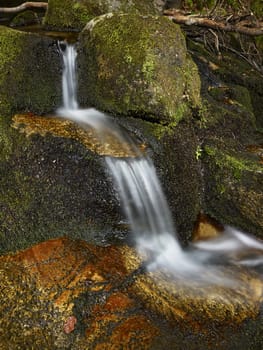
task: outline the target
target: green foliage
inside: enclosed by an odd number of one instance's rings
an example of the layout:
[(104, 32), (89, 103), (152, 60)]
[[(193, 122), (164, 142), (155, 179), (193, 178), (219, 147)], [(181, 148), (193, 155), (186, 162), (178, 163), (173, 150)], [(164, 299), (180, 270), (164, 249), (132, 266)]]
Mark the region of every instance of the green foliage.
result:
[(199, 160), (201, 158), (203, 150), (201, 146), (199, 145), (198, 145), (195, 152), (195, 156), (196, 160)]
[(263, 11), (262, 0), (252, 0), (251, 3), (251, 9), (252, 11), (257, 17), (262, 19), (263, 15)]

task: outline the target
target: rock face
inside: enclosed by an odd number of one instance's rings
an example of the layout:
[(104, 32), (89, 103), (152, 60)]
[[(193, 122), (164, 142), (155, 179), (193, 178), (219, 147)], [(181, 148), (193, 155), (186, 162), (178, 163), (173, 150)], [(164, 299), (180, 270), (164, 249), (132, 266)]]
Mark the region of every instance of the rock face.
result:
[(263, 204), (263, 171), (262, 166), (256, 158), (244, 149), (243, 152), (234, 152), (216, 145), (216, 142), (211, 142), (204, 147), (204, 159), (206, 186), (205, 192), (207, 207), (206, 211), (211, 213), (220, 220), (226, 223), (229, 223), (237, 227), (241, 227), (248, 232), (256, 234), (263, 239), (262, 231), (263, 223), (263, 214), (261, 209)]
[(200, 103), (200, 81), (196, 66), (187, 53), (185, 41), (180, 28), (172, 23), (169, 19), (162, 17), (120, 14), (109, 14), (96, 18), (88, 23), (80, 35), (79, 44), (79, 56), (78, 60), (79, 70), (79, 94), (81, 103), (85, 105), (90, 104), (95, 106), (99, 109), (116, 114), (136, 116), (150, 120), (177, 124), (185, 115), (187, 110), (190, 106), (195, 107)]
[(0, 289), (1, 300), (6, 300), (0, 306), (0, 346), (3, 350), (23, 348), (55, 350), (64, 349), (84, 350), (89, 349), (117, 349), (130, 348), (155, 350), (167, 348), (172, 349), (214, 349), (215, 343), (218, 350), (256, 349), (260, 349), (262, 341), (260, 330), (260, 301), (262, 297), (262, 282), (256, 275), (248, 276), (245, 271), (236, 272), (242, 279), (242, 287), (236, 289), (220, 288), (211, 286), (203, 289), (187, 288), (182, 284), (170, 280), (161, 273), (148, 274), (139, 269), (140, 261), (132, 249), (127, 247), (101, 247), (90, 245), (82, 241), (75, 241), (63, 238), (48, 241), (13, 255), (0, 257), (0, 284), (5, 287)]
[[(142, 145), (146, 145), (147, 153), (152, 157), (169, 203), (180, 236), (184, 242), (189, 241), (194, 223), (199, 212), (203, 210), (222, 222), (262, 236), (262, 173), (260, 159), (247, 150), (250, 145), (260, 146), (256, 127), (261, 123), (259, 115), (261, 87), (259, 77), (247, 87), (240, 86), (242, 79), (237, 79), (228, 84), (231, 73), (228, 66), (219, 68), (219, 62), (207, 52), (191, 47), (191, 51), (198, 65), (199, 71), (189, 56), (181, 29), (166, 18), (131, 13), (123, 14), (117, 13), (97, 17), (90, 21), (79, 36), (78, 53), (79, 99), (84, 107), (91, 105), (114, 115), (116, 121), (141, 140)], [(115, 193), (102, 164), (102, 157), (113, 145), (110, 141), (98, 146), (92, 135), (86, 140), (82, 132), (69, 128), (72, 138), (44, 118), (28, 115), (24, 119), (20, 116), (19, 130), (27, 133), (27, 137), (10, 128), (8, 120), (12, 112), (28, 111), (46, 113), (61, 105), (61, 79), (62, 63), (55, 43), (52, 39), (1, 27), (0, 34), (2, 63), (0, 68), (1, 156), (1, 219), (2, 251), (20, 248), (50, 237), (61, 235), (65, 232), (65, 223), (69, 223), (73, 236), (91, 237), (90, 232), (112, 233), (123, 217)], [(123, 156), (120, 146), (115, 144), (114, 156)], [(257, 87), (257, 93), (252, 94), (251, 86)], [(201, 98), (199, 72), (202, 78)], [(25, 233), (21, 238), (22, 227)]]
[(142, 1), (138, 0), (131, 0), (127, 1), (123, 0), (99, 0), (95, 2), (92, 0), (86, 0), (82, 1), (78, 0), (49, 0), (48, 9), (47, 13), (44, 19), (44, 25), (50, 28), (56, 29), (73, 30), (82, 30), (86, 23), (95, 17), (111, 12), (138, 13), (148, 15), (154, 15), (161, 14), (163, 4), (163, 0), (146, 0)]
[[(240, 62), (240, 70), (237, 61), (233, 68), (229, 64), (232, 56), (226, 56), (222, 63), (212, 54), (199, 45), (191, 43), (191, 51), (198, 66), (202, 80), (202, 89), (203, 111), (199, 111), (199, 115), (194, 116), (198, 127), (198, 136), (200, 144), (200, 157), (202, 169), (204, 194), (202, 206), (206, 212), (223, 223), (238, 227), (246, 231), (257, 235), (262, 238), (263, 216), (261, 208), (263, 204), (263, 197), (262, 186), (263, 176), (261, 152), (262, 134), (257, 128), (261, 123), (259, 118), (257, 117), (262, 86), (262, 78), (244, 62)], [(256, 91), (251, 89), (260, 84)]]
[[(1, 162), (0, 171), (0, 205), (1, 209), (0, 218), (0, 249), (1, 253), (27, 247), (42, 240), (71, 233), (71, 237), (79, 237), (96, 242), (102, 243), (104, 239), (114, 231), (113, 226), (118, 231), (118, 223), (123, 217), (120, 211), (113, 187), (109, 180), (102, 157), (92, 149), (92, 145), (96, 140), (84, 132), (78, 136), (78, 130), (72, 125), (54, 120), (29, 114), (15, 117), (13, 127), (10, 126), (8, 120), (0, 119)], [(13, 128), (19, 128), (21, 133)]]
[(11, 114), (12, 111), (24, 110), (33, 111), (41, 113), (53, 110), (59, 106), (61, 102), (61, 66), (60, 59), (56, 44), (56, 41), (39, 35), (17, 31), (1, 26), (0, 29), (0, 57), (1, 61), (0, 72), (0, 110), (1, 116)]

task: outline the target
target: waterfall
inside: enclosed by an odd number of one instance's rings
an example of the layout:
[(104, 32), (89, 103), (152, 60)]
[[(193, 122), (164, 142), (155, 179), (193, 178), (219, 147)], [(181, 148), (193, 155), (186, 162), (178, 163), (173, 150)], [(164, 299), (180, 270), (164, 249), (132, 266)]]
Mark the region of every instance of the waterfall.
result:
[[(105, 156), (105, 162), (112, 175), (120, 196), (124, 211), (129, 221), (138, 251), (146, 258), (148, 270), (161, 269), (168, 271), (170, 276), (178, 277), (210, 284), (212, 283), (232, 285), (233, 277), (227, 276), (225, 272), (221, 270), (221, 263), (252, 266), (258, 266), (263, 264), (263, 244), (258, 240), (231, 227), (226, 227), (224, 232), (220, 237), (193, 244), (186, 249), (182, 248), (177, 238), (176, 231), (173, 224), (170, 211), (157, 176), (153, 163), (147, 156), (143, 155), (130, 139), (126, 137), (116, 124), (111, 121), (111, 117), (93, 108), (79, 109), (76, 97), (76, 75), (75, 68), (76, 52), (74, 45), (60, 44), (64, 65), (62, 78), (63, 100), (63, 107), (58, 110), (58, 114), (79, 124), (83, 127), (88, 126), (93, 128), (103, 143), (110, 134), (110, 140), (117, 140), (119, 147), (123, 147), (123, 153), (128, 154), (127, 157), (117, 158), (109, 155)], [(257, 255), (250, 254), (252, 250), (256, 251)], [(216, 263), (220, 260), (220, 266)]]
[(69, 45), (64, 42), (59, 42), (59, 49), (63, 59), (63, 69), (62, 82), (63, 104), (64, 108), (69, 109), (77, 109), (78, 105), (76, 97), (76, 86), (77, 82), (76, 75), (76, 59), (77, 53), (75, 49), (74, 45)]

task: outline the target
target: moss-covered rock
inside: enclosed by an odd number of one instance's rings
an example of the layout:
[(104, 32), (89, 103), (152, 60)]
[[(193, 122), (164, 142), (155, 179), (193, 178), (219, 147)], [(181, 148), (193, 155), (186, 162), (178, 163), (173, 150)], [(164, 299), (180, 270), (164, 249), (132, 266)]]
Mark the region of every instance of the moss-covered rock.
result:
[(166, 123), (178, 123), (185, 115), (189, 107), (198, 105), (200, 101), (199, 91), (200, 87), (200, 81), (196, 66), (190, 58), (186, 50), (184, 37), (179, 27), (166, 18), (160, 17), (119, 14), (110, 14), (96, 18), (88, 23), (80, 35), (79, 44), (79, 56), (78, 61), (79, 67), (80, 99), (83, 104), (91, 104), (102, 110), (117, 114), (137, 116), (155, 121), (162, 121)]
[[(262, 167), (260, 155), (249, 151), (259, 149), (262, 141), (262, 135), (258, 129), (260, 120), (256, 117), (255, 95), (260, 96), (260, 90), (262, 86), (262, 79), (254, 70), (248, 69), (239, 75), (240, 79), (235, 80), (236, 65), (230, 65), (230, 57), (226, 53), (220, 62), (216, 56), (209, 52), (201, 45), (188, 41), (192, 55), (199, 68), (202, 84), (201, 94), (202, 98), (202, 106), (194, 115), (196, 122), (196, 131), (199, 142), (199, 157), (202, 165), (203, 193), (201, 197), (203, 210), (211, 215), (222, 223), (236, 226), (245, 231), (250, 232), (262, 237), (263, 220), (261, 210), (263, 197), (262, 190)], [(255, 80), (260, 88), (253, 92), (250, 87)], [(248, 67), (245, 62), (236, 62), (241, 66)], [(250, 84), (245, 84), (242, 79), (251, 80)], [(220, 73), (224, 69), (224, 76)]]
[(36, 12), (28, 10), (26, 11), (21, 13), (17, 15), (11, 20), (10, 25), (12, 27), (19, 27), (28, 25), (39, 24), (41, 21)]
[(210, 88), (210, 94), (213, 94), (220, 91), (221, 97), (221, 102), (225, 102), (225, 104), (235, 101), (235, 105), (239, 104), (240, 108), (251, 112), (255, 115), (251, 117), (255, 120), (253, 121), (251, 119), (249, 128), (251, 131), (251, 127), (257, 126), (257, 128), (262, 129), (263, 125), (262, 111), (263, 107), (263, 79), (261, 74), (245, 61), (230, 52), (223, 52), (223, 59), (221, 59), (216, 55), (204, 48), (202, 45), (189, 40), (188, 45), (194, 57), (197, 61), (202, 77), (203, 87), (203, 93), (206, 94), (206, 90)]
[(22, 32), (1, 26), (0, 33), (0, 115), (8, 115), (15, 111), (28, 110), (34, 112), (44, 113), (52, 110), (60, 105), (61, 97), (61, 64), (59, 54), (54, 40), (34, 34)]
[(44, 25), (50, 28), (55, 28), (61, 30), (81, 30), (92, 18), (111, 12), (140, 13), (140, 14), (153, 15), (161, 14), (162, 1), (158, 0), (132, 0), (128, 1), (122, 0), (100, 0), (96, 1), (90, 0), (49, 0), (48, 10), (44, 19)]
[(245, 150), (239, 152), (229, 149), (226, 139), (224, 145), (218, 145), (218, 141), (214, 140), (210, 140), (204, 147), (203, 158), (205, 185), (205, 202), (206, 211), (226, 224), (242, 228), (248, 232), (256, 234), (263, 239), (263, 215), (262, 211), (263, 201), (263, 167), (254, 155)]

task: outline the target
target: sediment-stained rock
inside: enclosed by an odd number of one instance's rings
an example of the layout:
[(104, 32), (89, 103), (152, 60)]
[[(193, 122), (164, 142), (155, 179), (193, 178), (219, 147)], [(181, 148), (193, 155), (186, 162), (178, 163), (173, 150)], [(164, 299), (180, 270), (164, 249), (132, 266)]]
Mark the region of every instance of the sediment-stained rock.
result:
[(92, 349), (121, 349), (125, 348), (144, 349), (161, 349), (165, 347), (172, 349), (204, 349), (214, 349), (214, 344), (219, 349), (238, 349), (243, 346), (247, 349), (259, 349), (262, 343), (260, 307), (262, 300), (262, 280), (255, 274), (250, 274), (246, 271), (232, 271), (244, 282), (240, 287), (233, 289), (211, 286), (204, 289), (191, 284), (187, 286), (172, 280), (160, 272), (147, 273), (139, 267), (142, 261), (130, 247), (100, 247), (88, 244), (83, 241), (76, 241), (63, 238), (47, 241), (13, 255), (0, 257), (1, 299), (6, 301), (0, 305), (0, 340), (1, 350), (28, 346), (32, 349)]

